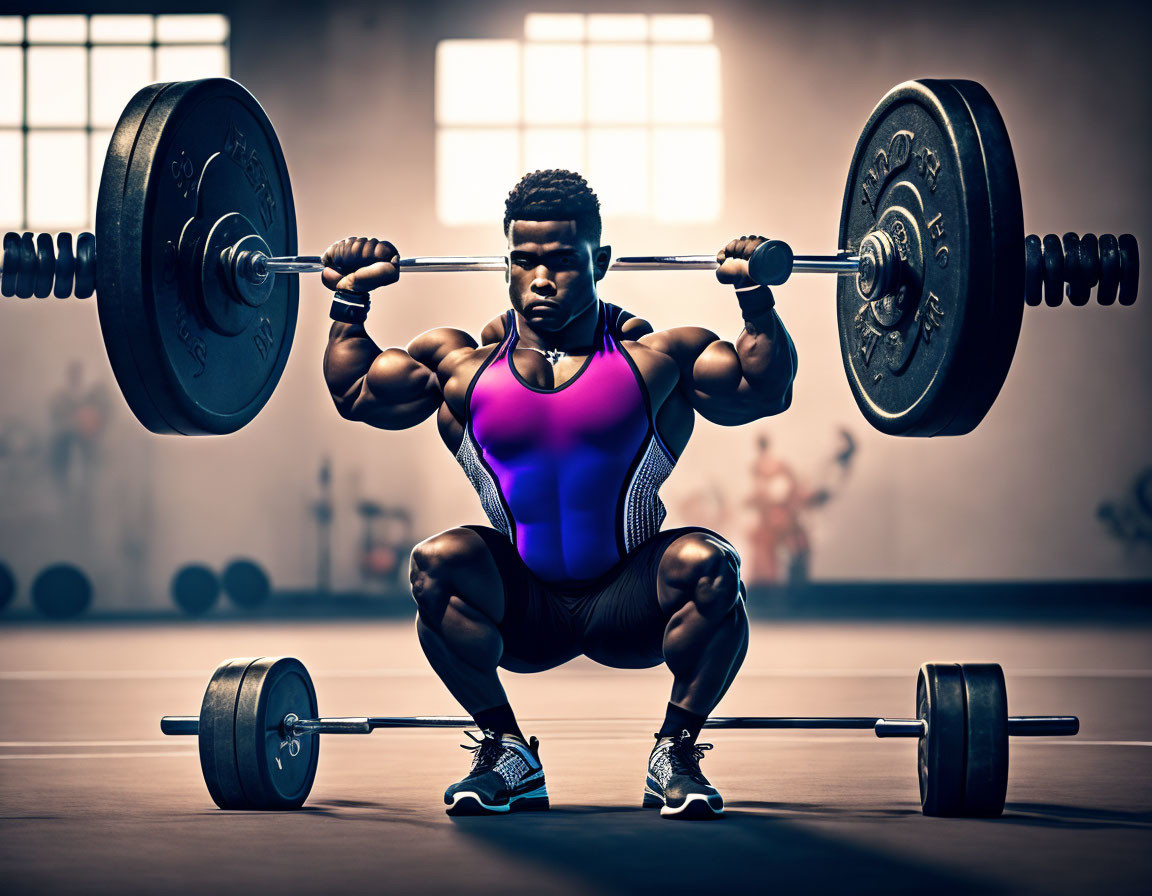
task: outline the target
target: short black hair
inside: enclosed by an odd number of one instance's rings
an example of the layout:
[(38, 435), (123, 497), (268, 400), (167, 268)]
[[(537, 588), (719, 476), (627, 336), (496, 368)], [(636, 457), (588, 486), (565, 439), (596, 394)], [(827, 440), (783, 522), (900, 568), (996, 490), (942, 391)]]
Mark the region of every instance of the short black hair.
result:
[(508, 235), (511, 222), (515, 220), (551, 221), (575, 220), (577, 235), (594, 246), (600, 246), (601, 230), (600, 202), (585, 179), (578, 173), (561, 169), (545, 169), (526, 174), (510, 192), (505, 203), (504, 232)]

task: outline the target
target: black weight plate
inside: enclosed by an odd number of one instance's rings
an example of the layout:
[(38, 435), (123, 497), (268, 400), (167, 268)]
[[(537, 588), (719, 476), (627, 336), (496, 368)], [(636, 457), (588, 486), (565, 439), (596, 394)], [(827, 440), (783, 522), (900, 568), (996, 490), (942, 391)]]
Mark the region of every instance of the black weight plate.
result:
[(917, 679), (916, 694), (917, 717), (927, 723), (927, 734), (918, 740), (918, 772), (923, 815), (931, 816), (956, 816), (962, 813), (965, 779), (965, 727), (964, 682), (960, 666), (952, 664), (930, 664), (921, 666)]
[(258, 659), (248, 668), (241, 686), (236, 714), (237, 764), (249, 807), (259, 809), (292, 809), (301, 807), (309, 793), (315, 777), (318, 760), (319, 736), (314, 734), (298, 737), (282, 736), (280, 726), (286, 715), (294, 713), (301, 718), (318, 718), (318, 710), (315, 690), (306, 668), (295, 658), (279, 657)]
[(1118, 301), (1121, 306), (1133, 305), (1137, 297), (1139, 274), (1139, 257), (1137, 241), (1132, 234), (1123, 234), (1118, 237), (1118, 244), (1120, 256), (1120, 280)]
[(1086, 233), (1080, 237), (1080, 256), (1082, 275), (1088, 288), (1095, 287), (1099, 281), (1100, 269), (1099, 248), (1097, 235), (1090, 233)]
[(1044, 282), (1044, 296), (1045, 304), (1050, 307), (1055, 307), (1062, 304), (1064, 296), (1064, 253), (1062, 243), (1059, 237), (1054, 234), (1046, 234), (1043, 240)]
[(209, 682), (202, 701), (198, 725), (198, 741), (200, 762), (205, 783), (214, 802), (222, 809), (237, 809), (250, 808), (243, 788), (240, 783), (235, 735), (236, 708), (241, 684), (246, 670), (255, 658), (229, 659), (219, 665)]
[(1008, 777), (1008, 715), (1005, 679), (999, 664), (962, 664), (961, 669), (964, 682), (966, 727), (965, 782), (962, 814), (967, 817), (998, 817), (1003, 813)]
[(66, 298), (71, 296), (75, 271), (75, 260), (73, 252), (72, 234), (68, 232), (60, 232), (57, 236), (57, 244), (53, 294), (58, 298)]
[(47, 233), (41, 233), (36, 236), (37, 260), (37, 266), (33, 291), (36, 298), (47, 298), (52, 292), (55, 270), (55, 254), (51, 235)]
[(34, 293), (35, 276), (37, 265), (37, 256), (33, 233), (26, 232), (21, 235), (20, 248), (20, 260), (17, 270), (15, 293), (18, 298), (24, 299), (31, 298)]
[(48, 566), (39, 573), (33, 581), (30, 591), (32, 602), (42, 615), (52, 619), (68, 619), (79, 615), (87, 609), (92, 599), (92, 584), (86, 574), (74, 565), (62, 563)]
[(173, 600), (184, 613), (193, 616), (203, 615), (216, 604), (221, 588), (220, 581), (214, 572), (206, 566), (198, 564), (189, 564), (180, 568), (173, 577), (170, 590)]
[(209, 223), (227, 212), (239, 212), (255, 224), (274, 255), (296, 254), (296, 221), (287, 168), (275, 131), (255, 98), (236, 82), (220, 78), (148, 86), (130, 101), (114, 133), (101, 178), (97, 222), (100, 261), (96, 278), (101, 327), (117, 381), (136, 417), (149, 429), (157, 433), (220, 434), (236, 431), (254, 418), (269, 399), (288, 359), (297, 317), (298, 277), (277, 277), (270, 296), (245, 330), (229, 337), (208, 327), (197, 299), (198, 274), (179, 266), (177, 248), (184, 225), (195, 216), (204, 216)]
[(1111, 234), (1104, 234), (1099, 237), (1100, 265), (1101, 269), (1097, 299), (1099, 304), (1107, 306), (1115, 303), (1120, 277), (1120, 257), (1117, 238)]
[(227, 565), (222, 576), (223, 589), (233, 603), (239, 607), (246, 609), (253, 609), (263, 604), (269, 599), (271, 592), (271, 584), (267, 572), (253, 560), (237, 559)]
[(5, 564), (0, 561), (0, 611), (6, 608), (11, 602), (15, 596), (16, 590), (16, 580), (14, 575), (10, 568)]
[(1043, 296), (1044, 271), (1042, 241), (1038, 235), (1033, 234), (1026, 236), (1025, 245), (1025, 303), (1030, 306), (1037, 306), (1041, 304)]
[(1086, 274), (1081, 263), (1082, 254), (1079, 236), (1070, 232), (1063, 235), (1062, 242), (1064, 257), (1064, 277), (1068, 284), (1066, 294), (1070, 303), (1075, 306), (1083, 306), (1090, 300), (1090, 287), (1088, 283)]
[(15, 295), (17, 273), (21, 265), (22, 256), (20, 235), (14, 232), (6, 232), (3, 239), (3, 250), (2, 273), (0, 273), (0, 294), (7, 297)]
[(837, 246), (855, 254), (865, 234), (879, 226), (889, 231), (901, 253), (906, 280), (898, 317), (861, 297), (854, 278), (838, 278), (837, 307), (842, 358), (853, 394), (866, 420), (886, 434), (910, 436), (957, 435), (971, 431), (986, 414), (1004, 381), (1017, 340), (1024, 299), (1024, 267), (1019, 256), (1024, 237), (1018, 181), (1010, 144), (1000, 115), (986, 91), (975, 82), (924, 80), (902, 83), (887, 94), (871, 114), (855, 149), (846, 186)]
[(88, 232), (83, 232), (78, 235), (76, 244), (75, 279), (73, 294), (76, 299), (85, 299), (90, 297), (95, 289), (96, 281), (96, 252), (94, 235)]

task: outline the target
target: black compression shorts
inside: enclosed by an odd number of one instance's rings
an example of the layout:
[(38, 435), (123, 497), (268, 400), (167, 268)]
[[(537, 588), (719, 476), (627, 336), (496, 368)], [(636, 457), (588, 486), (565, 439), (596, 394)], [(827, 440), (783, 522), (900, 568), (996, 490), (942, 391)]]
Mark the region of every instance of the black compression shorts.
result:
[(701, 532), (728, 544), (726, 540), (710, 530), (699, 527), (685, 527), (659, 532), (597, 579), (568, 588), (539, 580), (525, 565), (508, 537), (489, 527), (470, 525), (462, 527), (476, 532), (486, 543), (503, 581), (505, 613), (499, 627), (505, 645), (501, 666), (515, 672), (542, 671), (584, 654), (598, 663), (619, 668), (646, 668), (663, 663), (662, 643), (668, 619), (657, 600), (657, 574), (660, 561), (669, 545), (685, 534)]

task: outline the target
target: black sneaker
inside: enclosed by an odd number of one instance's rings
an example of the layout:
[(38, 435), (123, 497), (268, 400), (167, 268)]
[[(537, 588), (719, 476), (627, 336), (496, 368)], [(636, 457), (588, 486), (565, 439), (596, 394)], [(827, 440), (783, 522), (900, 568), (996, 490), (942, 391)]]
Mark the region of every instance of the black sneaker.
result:
[(499, 814), (516, 811), (549, 809), (549, 803), (542, 766), (538, 756), (539, 742), (534, 736), (526, 745), (518, 736), (507, 734), (497, 736), (486, 730), (479, 739), (470, 731), (465, 731), (474, 745), (461, 745), (474, 753), (471, 769), (465, 778), (448, 788), (444, 796), (448, 815), (472, 815)]
[(643, 808), (661, 808), (661, 816), (685, 819), (703, 819), (719, 817), (723, 812), (723, 798), (700, 771), (699, 762), (704, 757), (704, 752), (713, 748), (713, 744), (694, 744), (688, 731), (683, 731), (678, 737), (660, 737), (650, 756), (643, 801)]

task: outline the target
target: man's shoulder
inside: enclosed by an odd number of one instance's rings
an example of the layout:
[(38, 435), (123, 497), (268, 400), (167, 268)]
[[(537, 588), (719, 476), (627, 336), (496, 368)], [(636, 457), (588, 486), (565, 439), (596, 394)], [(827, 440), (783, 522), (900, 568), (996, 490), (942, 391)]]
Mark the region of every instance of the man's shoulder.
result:
[(507, 334), (506, 328), (507, 324), (507, 310), (487, 323), (481, 331), (480, 345), (484, 346), (502, 342)]
[(614, 329), (617, 335), (621, 338), (633, 341), (653, 332), (653, 327), (648, 321), (622, 308), (606, 301), (604, 305), (610, 324)]

